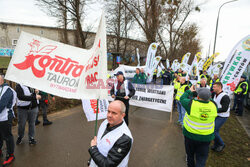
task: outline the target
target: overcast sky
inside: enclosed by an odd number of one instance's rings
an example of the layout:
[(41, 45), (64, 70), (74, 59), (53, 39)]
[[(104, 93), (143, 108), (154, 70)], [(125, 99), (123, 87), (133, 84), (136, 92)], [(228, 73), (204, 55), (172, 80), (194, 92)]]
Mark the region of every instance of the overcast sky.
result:
[[(220, 53), (219, 57), (215, 60), (218, 61), (225, 60), (231, 50), (238, 41), (249, 34), (250, 34), (250, 23), (249, 19), (250, 13), (250, 0), (238, 0), (238, 1), (226, 4), (221, 8), (220, 17), (218, 28), (216, 51)], [(54, 18), (48, 16), (43, 12), (35, 4), (35, 0), (0, 0), (0, 4), (1, 8), (0, 13), (0, 21), (29, 24), (49, 26), (57, 26)], [(201, 8), (201, 12), (196, 12), (191, 15), (187, 21), (196, 22), (200, 28), (200, 36), (202, 43), (203, 50), (202, 51), (202, 55), (205, 57), (207, 54), (210, 43), (210, 56), (212, 55), (213, 49), (216, 21), (219, 8), (223, 3), (230, 0), (196, 0), (199, 2), (206, 2)], [(87, 24), (92, 24), (97, 26), (103, 5), (103, 3), (96, 3), (88, 7), (84, 23)]]

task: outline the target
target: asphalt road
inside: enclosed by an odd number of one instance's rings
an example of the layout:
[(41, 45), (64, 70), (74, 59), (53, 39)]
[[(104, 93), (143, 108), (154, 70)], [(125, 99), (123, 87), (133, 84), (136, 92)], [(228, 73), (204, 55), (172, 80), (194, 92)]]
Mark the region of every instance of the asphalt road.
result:
[[(25, 136), (22, 144), (15, 147), (15, 161), (9, 166), (16, 167), (82, 167), (87, 166), (87, 161), (89, 157), (88, 149), (90, 145), (90, 141), (94, 134), (94, 128), (95, 122), (87, 122), (86, 118), (80, 106), (67, 110), (65, 110), (48, 115), (50, 120), (54, 123), (50, 126), (42, 126), (41, 124), (36, 127), (36, 135), (37, 145), (29, 147), (27, 133), (27, 126), (26, 129)], [(130, 107), (129, 119), (130, 123), (129, 127), (132, 133), (134, 140), (130, 156), (129, 167), (185, 167), (185, 158), (184, 141), (181, 129), (176, 123), (175, 125), (177, 113), (173, 112), (173, 123), (169, 123), (170, 113), (159, 111), (136, 107)], [(13, 127), (13, 133), (16, 141), (17, 135), (17, 127)], [(4, 158), (0, 158), (1, 164)], [(98, 121), (99, 126), (102, 120)]]

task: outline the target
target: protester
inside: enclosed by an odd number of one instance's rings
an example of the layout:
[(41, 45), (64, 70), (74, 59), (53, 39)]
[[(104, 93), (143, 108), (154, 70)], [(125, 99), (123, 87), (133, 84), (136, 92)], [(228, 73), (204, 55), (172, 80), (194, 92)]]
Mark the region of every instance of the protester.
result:
[(185, 92), (180, 99), (181, 104), (185, 108), (186, 112), (184, 122), (183, 132), (185, 140), (185, 148), (187, 156), (187, 163), (188, 167), (205, 167), (206, 161), (208, 156), (210, 143), (214, 138), (214, 122), (217, 115), (217, 108), (215, 102), (210, 100), (211, 93), (209, 89), (205, 88), (201, 88), (197, 89), (198, 96), (197, 99), (193, 99), (193, 100), (189, 98), (195, 90), (194, 85), (190, 89)]
[(164, 68), (161, 73), (162, 83), (164, 85), (170, 85), (171, 81), (171, 74), (169, 70), (166, 71)]
[(4, 83), (4, 76), (2, 75), (0, 75), (0, 156), (1, 158), (3, 151), (2, 153), (3, 142), (5, 139), (7, 150), (6, 160), (3, 162), (3, 166), (5, 166), (13, 162), (15, 158), (14, 153), (14, 147), (15, 147), (14, 143), (14, 139), (12, 133), (12, 120), (14, 117), (14, 115), (13, 108), (16, 102), (16, 92), (7, 85), (9, 84)]
[(156, 84), (157, 74), (157, 73), (158, 72), (156, 68), (153, 73), (153, 83)]
[(36, 140), (34, 139), (35, 133), (35, 122), (38, 112), (38, 107), (37, 100), (39, 100), (41, 99), (41, 95), (38, 95), (39, 91), (28, 87), (23, 85), (17, 84), (16, 86), (16, 90), (18, 99), (17, 104), (18, 114), (17, 112), (18, 118), (18, 137), (16, 143), (18, 145), (22, 143), (22, 140), (24, 136), (25, 126), (27, 120), (29, 125), (29, 130), (28, 134), (29, 138), (29, 143), (30, 145), (34, 145), (36, 144)]
[(204, 69), (203, 74), (200, 75), (201, 80), (203, 78), (205, 78), (208, 82), (209, 76), (207, 74), (207, 73)]
[(183, 121), (185, 114), (186, 110), (185, 112), (185, 109), (180, 102), (180, 98), (183, 94), (183, 93), (189, 89), (189, 85), (188, 87), (185, 77), (181, 77), (180, 80), (180, 85), (178, 89), (177, 88), (177, 93), (175, 99), (176, 99), (177, 107), (177, 108), (179, 115), (178, 124), (179, 122), (182, 126), (183, 125)]
[(225, 145), (225, 144), (220, 136), (219, 131), (222, 126), (226, 121), (230, 114), (230, 99), (228, 95), (222, 90), (223, 86), (221, 82), (215, 82), (213, 85), (213, 89), (215, 93), (213, 99), (217, 105), (218, 109), (218, 115), (215, 120), (215, 134), (214, 145), (210, 148), (215, 151), (220, 152), (224, 149)]
[(125, 106), (126, 106), (126, 110), (124, 119), (127, 125), (129, 124), (128, 118), (129, 106), (129, 99), (135, 94), (135, 90), (133, 86), (130, 82), (131, 81), (125, 80), (125, 77), (123, 76), (123, 72), (119, 71), (115, 74), (117, 77), (117, 82), (114, 83), (110, 92), (111, 96), (116, 100), (120, 100), (120, 101), (124, 102)]
[[(246, 81), (246, 76), (244, 75), (242, 75), (240, 81), (237, 86), (234, 92), (234, 103), (232, 111), (233, 109), (237, 115), (238, 116), (242, 116), (243, 114), (243, 102), (246, 97), (248, 90), (248, 83)], [(238, 105), (238, 110), (236, 110), (236, 108)]]
[[(52, 122), (48, 120), (47, 116), (48, 106), (49, 101), (48, 94), (46, 92), (40, 91), (39, 90), (39, 95), (41, 95), (41, 99), (39, 101), (39, 107), (42, 111), (43, 119), (43, 126), (50, 125), (52, 124)], [(37, 125), (41, 122), (38, 119), (39, 114), (37, 114), (37, 116), (36, 120), (35, 125)], [(55, 97), (53, 95), (49, 95), (51, 96), (53, 101), (55, 101)]]
[(138, 68), (136, 68), (136, 73), (133, 78), (132, 83), (142, 84), (143, 83), (142, 76), (140, 72), (140, 69)]
[(91, 141), (89, 151), (91, 158), (89, 166), (91, 167), (112, 166), (127, 167), (129, 159), (130, 152), (132, 147), (133, 139), (132, 135), (128, 127), (123, 120), (125, 113), (126, 108), (124, 104), (119, 100), (115, 100), (109, 104), (107, 118), (101, 125), (98, 131), (97, 137), (95, 136)]
[(182, 76), (182, 72), (181, 68), (179, 69), (178, 70), (178, 74), (181, 78)]
[[(177, 93), (177, 91), (180, 86), (180, 77), (177, 72), (174, 73), (175, 79), (173, 80), (174, 90), (174, 97), (175, 97)], [(175, 109), (177, 102), (176, 104), (176, 99), (174, 98), (173, 105), (175, 106), (173, 108)]]
[(207, 84), (207, 80), (204, 76), (204, 78), (201, 78), (199, 86), (201, 87), (199, 88), (206, 88), (210, 90), (210, 88)]
[(141, 68), (141, 72), (142, 82), (140, 83), (145, 84), (146, 84), (148, 78), (146, 74), (145, 75), (144, 70), (145, 69)]
[(219, 82), (220, 81), (218, 77), (218, 74), (214, 74), (213, 79), (210, 80), (210, 89), (212, 93), (213, 91), (213, 86), (215, 82)]

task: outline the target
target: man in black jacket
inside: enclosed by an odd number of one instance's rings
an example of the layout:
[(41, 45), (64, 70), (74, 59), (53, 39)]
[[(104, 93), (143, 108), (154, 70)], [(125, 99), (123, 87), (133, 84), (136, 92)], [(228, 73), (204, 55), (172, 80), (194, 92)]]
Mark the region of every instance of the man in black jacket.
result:
[(88, 165), (91, 167), (107, 167), (114, 166), (125, 167), (128, 165), (129, 157), (133, 141), (132, 135), (129, 129), (123, 120), (125, 113), (126, 108), (123, 102), (119, 101), (120, 100), (115, 100), (109, 104), (107, 118), (101, 125), (98, 131), (97, 137), (95, 136), (91, 141), (89, 151), (91, 159)]
[(225, 144), (220, 136), (219, 131), (230, 115), (230, 106), (229, 108), (230, 103), (230, 99), (228, 95), (224, 92), (223, 92), (222, 88), (223, 86), (221, 82), (215, 82), (213, 85), (213, 91), (214, 91), (213, 95), (213, 99), (217, 105), (218, 109), (217, 118), (216, 116), (215, 123), (215, 129), (214, 133), (215, 135), (214, 144), (211, 149), (215, 151), (220, 152), (224, 149), (225, 145)]
[(37, 100), (41, 99), (41, 96), (37, 94), (40, 92), (38, 91), (23, 85), (17, 84), (16, 86), (17, 98), (18, 96), (17, 106), (18, 114), (17, 112), (18, 118), (18, 138), (16, 142), (17, 146), (18, 145), (22, 143), (22, 139), (24, 136), (26, 120), (29, 124), (29, 143), (30, 145), (34, 145), (36, 144), (36, 140), (34, 139), (35, 131), (35, 122), (38, 112), (38, 107)]
[(123, 102), (124, 102), (125, 106), (126, 106), (126, 110), (124, 119), (127, 125), (128, 125), (129, 122), (128, 121), (129, 103), (129, 99), (135, 94), (135, 90), (133, 86), (130, 81), (124, 79), (126, 78), (123, 76), (123, 72), (119, 71), (115, 74), (117, 77), (117, 82), (115, 82), (110, 92), (112, 98), (115, 98), (115, 100), (119, 100)]
[[(243, 114), (243, 103), (246, 97), (248, 90), (248, 83), (246, 81), (246, 76), (244, 75), (242, 75), (240, 79), (240, 81), (237, 86), (234, 92), (234, 102), (233, 109), (237, 115), (238, 116), (242, 116)], [(238, 107), (238, 112), (236, 109), (237, 105)]]

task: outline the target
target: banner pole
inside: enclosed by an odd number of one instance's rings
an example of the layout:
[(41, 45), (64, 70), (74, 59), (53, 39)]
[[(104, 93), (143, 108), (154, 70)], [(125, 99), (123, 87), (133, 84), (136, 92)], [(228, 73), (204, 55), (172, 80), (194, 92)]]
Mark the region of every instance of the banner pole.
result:
[(94, 136), (98, 135), (97, 134), (97, 123), (98, 119), (99, 107), (99, 99), (97, 99), (97, 105), (96, 116), (95, 127), (95, 131)]
[(172, 115), (173, 111), (173, 105), (171, 110), (170, 117), (170, 123), (172, 123), (172, 117), (173, 113)]

